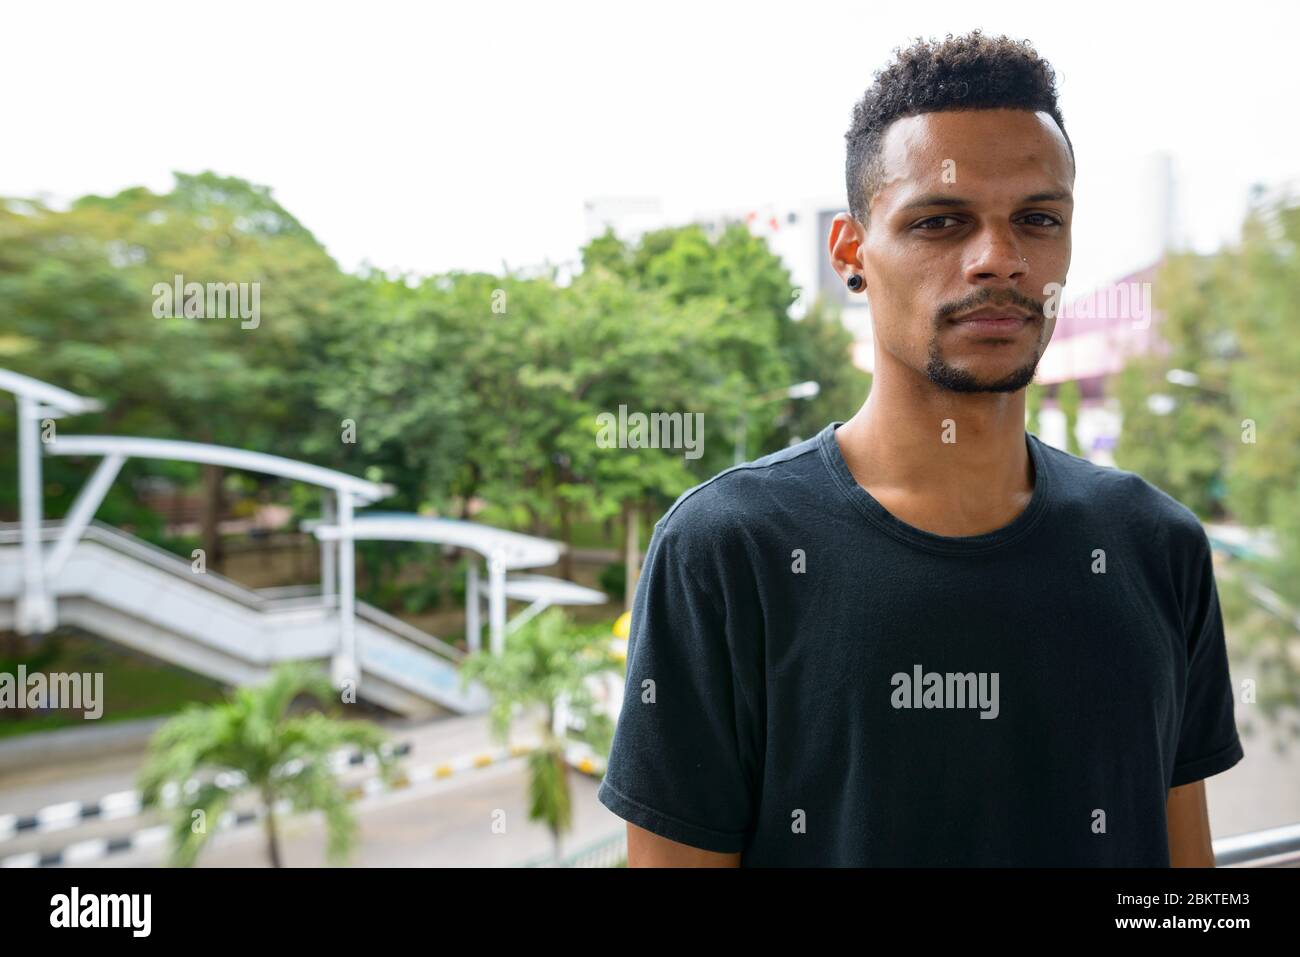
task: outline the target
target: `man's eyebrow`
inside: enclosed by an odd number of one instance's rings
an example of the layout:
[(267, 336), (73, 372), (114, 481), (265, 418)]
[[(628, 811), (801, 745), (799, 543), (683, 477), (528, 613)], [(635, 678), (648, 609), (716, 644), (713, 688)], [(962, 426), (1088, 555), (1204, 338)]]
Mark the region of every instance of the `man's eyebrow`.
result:
[(1059, 190), (1036, 193), (1024, 198), (1021, 202), (1028, 203), (1063, 201), (1072, 201), (1072, 192), (1068, 190)]
[[(955, 207), (972, 205), (972, 201), (968, 199), (944, 194), (931, 194), (919, 198), (904, 205), (901, 209), (910, 209), (922, 207)], [(1072, 201), (1072, 193), (1067, 190), (1058, 190), (1035, 193), (1022, 199), (1020, 203), (1032, 203), (1062, 201)]]

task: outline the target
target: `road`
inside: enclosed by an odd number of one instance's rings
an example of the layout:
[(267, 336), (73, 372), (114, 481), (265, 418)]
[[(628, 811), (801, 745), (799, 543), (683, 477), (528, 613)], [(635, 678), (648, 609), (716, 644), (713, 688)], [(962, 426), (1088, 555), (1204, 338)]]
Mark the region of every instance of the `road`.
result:
[[(550, 831), (527, 820), (526, 763), (520, 757), (505, 762), (457, 772), (451, 776), (360, 799), (353, 806), (359, 826), (357, 851), (349, 863), (355, 866), (515, 866), (551, 853)], [(66, 800), (94, 801), (108, 793), (133, 789), (140, 756), (123, 755), (9, 776), (0, 795), (0, 813), (26, 814)], [(413, 750), (401, 762), (408, 769), (499, 749), (484, 717), (451, 718), (394, 731), (394, 740), (408, 742)], [(157, 812), (126, 819), (88, 822), (68, 830), (22, 834), (0, 844), (0, 860), (28, 852), (50, 853), (89, 839), (121, 837), (161, 823)], [(574, 826), (564, 840), (565, 853), (620, 833), (625, 825), (594, 798), (598, 780), (574, 771), (569, 778), (573, 796)], [(199, 866), (261, 866), (268, 862), (262, 827), (257, 822), (215, 834), (199, 860)], [(321, 866), (324, 862), (324, 825), (319, 814), (279, 819), (283, 862), (289, 866)], [(164, 847), (150, 847), (115, 853), (80, 865), (114, 867), (158, 866), (166, 862)], [(512, 728), (512, 741), (523, 742), (534, 736), (535, 722), (520, 719)], [(342, 776), (345, 783), (358, 782), (374, 775), (358, 767)], [(494, 831), (494, 821), (504, 821), (500, 834)]]
[[(526, 764), (517, 757), (509, 762), (458, 772), (450, 777), (360, 799), (354, 806), (360, 830), (356, 853), (350, 864), (365, 867), (465, 866), (476, 867), (515, 866), (550, 853), (550, 832), (527, 820)], [(1206, 781), (1213, 835), (1221, 837), (1300, 821), (1300, 752), (1278, 753), (1271, 733), (1242, 738), (1247, 757), (1234, 768)], [(66, 799), (92, 801), (109, 792), (132, 789), (140, 758), (127, 755), (8, 776), (0, 795), (0, 813), (24, 814)], [(403, 765), (412, 768), (497, 748), (482, 717), (450, 719), (396, 730), (393, 739), (410, 742), (412, 750)], [(92, 822), (70, 830), (24, 834), (0, 844), (0, 859), (30, 851), (53, 852), (87, 839), (120, 837), (160, 822), (155, 814), (119, 820)], [(596, 800), (597, 779), (574, 772), (571, 776), (575, 828), (564, 840), (565, 853), (623, 832), (624, 823)], [(217, 834), (199, 860), (199, 866), (263, 866), (268, 860), (261, 826), (255, 823)], [(321, 866), (324, 862), (324, 831), (318, 814), (280, 820), (283, 860), (290, 866)], [(111, 854), (85, 866), (149, 867), (165, 864), (165, 848), (150, 847)], [(516, 741), (527, 740), (534, 725), (520, 720), (512, 731)], [(370, 775), (362, 769), (351, 769), (344, 779), (355, 782)], [(494, 834), (493, 821), (504, 820), (504, 832)]]

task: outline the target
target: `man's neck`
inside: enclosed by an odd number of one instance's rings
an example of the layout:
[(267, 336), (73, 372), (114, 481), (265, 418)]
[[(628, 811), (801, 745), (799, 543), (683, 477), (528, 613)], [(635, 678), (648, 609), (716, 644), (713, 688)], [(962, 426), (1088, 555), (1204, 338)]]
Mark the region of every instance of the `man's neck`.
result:
[(1028, 506), (1034, 488), (1032, 466), (1025, 443), (1024, 390), (1013, 393), (958, 393), (943, 389), (911, 371), (887, 371), (878, 364), (871, 392), (861, 409), (837, 430), (836, 437), (842, 453), (856, 480), (894, 516), (924, 531), (951, 536), (970, 536), (992, 531), (1008, 524)]

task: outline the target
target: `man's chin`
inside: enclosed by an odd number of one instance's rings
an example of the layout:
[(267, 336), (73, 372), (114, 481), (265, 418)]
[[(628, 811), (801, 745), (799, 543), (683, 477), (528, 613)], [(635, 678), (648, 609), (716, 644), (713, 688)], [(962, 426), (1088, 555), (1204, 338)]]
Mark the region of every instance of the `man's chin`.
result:
[(932, 357), (925, 370), (930, 381), (944, 390), (960, 393), (1012, 393), (1027, 387), (1033, 380), (1038, 360), (1007, 373), (991, 375), (984, 373), (976, 373), (952, 366), (939, 359)]

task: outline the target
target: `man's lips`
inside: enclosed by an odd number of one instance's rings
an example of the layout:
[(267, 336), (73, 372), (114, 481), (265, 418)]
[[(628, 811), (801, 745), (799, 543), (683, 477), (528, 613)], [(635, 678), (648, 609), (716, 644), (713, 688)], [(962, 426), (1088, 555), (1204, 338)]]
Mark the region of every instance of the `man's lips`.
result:
[(950, 320), (953, 324), (969, 332), (988, 334), (1014, 334), (1028, 324), (1031, 315), (1025, 311), (1014, 307), (986, 307)]

